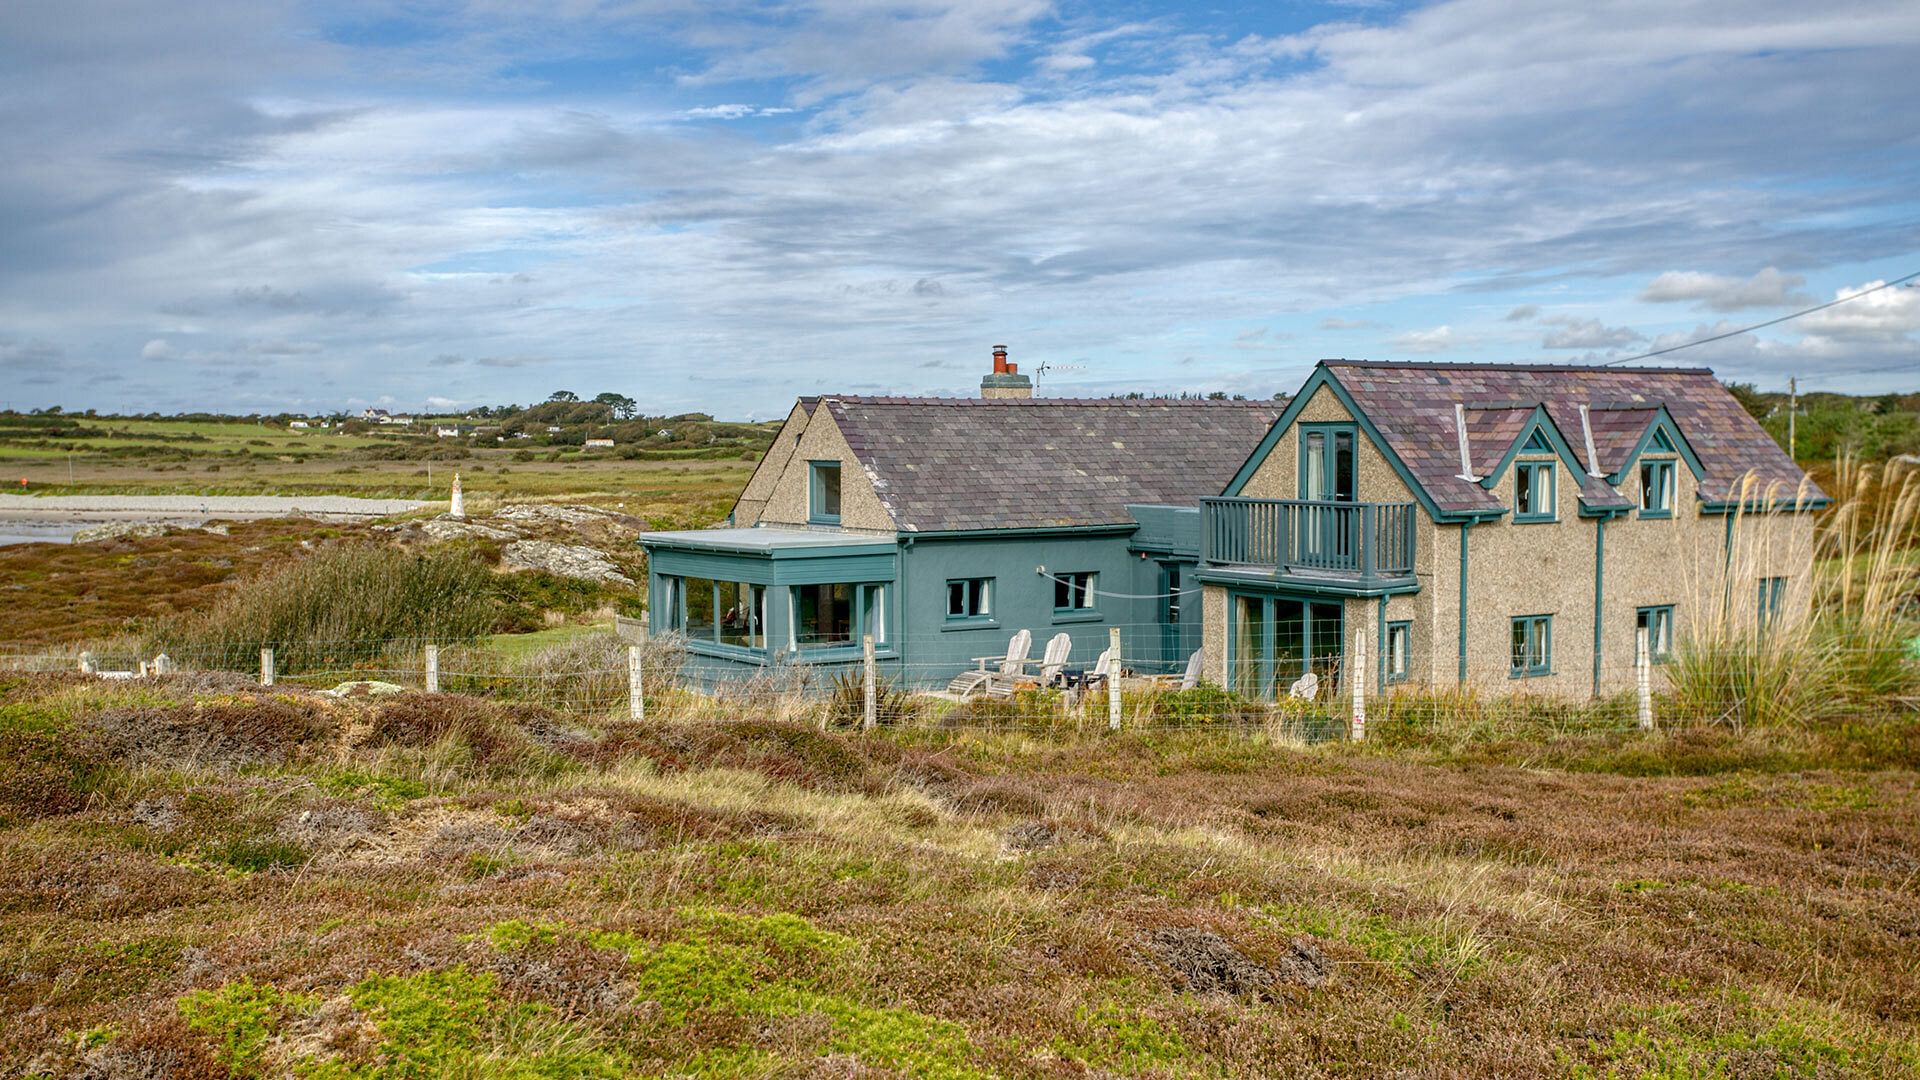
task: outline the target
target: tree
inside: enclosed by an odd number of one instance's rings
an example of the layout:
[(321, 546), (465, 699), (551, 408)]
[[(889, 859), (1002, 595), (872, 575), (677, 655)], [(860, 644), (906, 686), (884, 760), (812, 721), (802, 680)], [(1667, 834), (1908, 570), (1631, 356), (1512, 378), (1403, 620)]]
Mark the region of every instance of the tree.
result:
[(576, 393), (568, 390), (558, 390), (551, 394), (548, 400), (554, 402), (578, 402), (580, 399)]
[(615, 418), (619, 420), (626, 420), (632, 418), (637, 408), (637, 402), (632, 398), (613, 392), (604, 392), (593, 398), (594, 402), (606, 405), (611, 409)]

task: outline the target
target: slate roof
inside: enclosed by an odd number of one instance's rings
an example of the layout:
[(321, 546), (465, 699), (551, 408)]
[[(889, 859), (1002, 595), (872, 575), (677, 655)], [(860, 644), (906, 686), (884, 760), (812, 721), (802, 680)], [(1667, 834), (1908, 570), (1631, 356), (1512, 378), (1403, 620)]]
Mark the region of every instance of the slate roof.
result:
[(1191, 505), (1221, 491), (1282, 411), (1286, 402), (1141, 399), (999, 399), (823, 396), (817, 400), (828, 409), (900, 531), (912, 532), (1132, 524), (1127, 504)]
[[(1771, 489), (1790, 499), (1799, 490), (1805, 475), (1707, 369), (1583, 367), (1567, 365), (1446, 364), (1331, 360), (1322, 362), (1442, 511), (1496, 510), (1502, 503), (1496, 493), (1461, 478), (1454, 405), (1467, 407), (1470, 456), (1477, 475), (1484, 475), (1506, 455), (1530, 410), (1541, 405), (1584, 469), (1588, 466), (1579, 408), (1588, 405), (1600, 472), (1617, 472), (1663, 406), (1703, 467), (1700, 497), (1714, 501), (1739, 497), (1742, 481), (1750, 472), (1758, 484), (1754, 497)], [(1591, 507), (1626, 505), (1626, 500), (1605, 481), (1582, 478), (1582, 499)], [(1809, 483), (1807, 495), (1819, 499), (1825, 495)]]

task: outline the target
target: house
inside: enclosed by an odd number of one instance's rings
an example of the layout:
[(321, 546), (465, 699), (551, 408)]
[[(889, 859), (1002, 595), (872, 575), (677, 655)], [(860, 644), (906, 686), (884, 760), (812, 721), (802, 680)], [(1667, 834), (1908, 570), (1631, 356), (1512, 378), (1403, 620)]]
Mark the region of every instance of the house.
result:
[(1805, 617), (1810, 597), (1812, 513), (1829, 502), (1707, 370), (1323, 361), (1289, 402), (1032, 399), (1030, 384), (998, 349), (980, 399), (828, 396), (801, 398), (738, 498), (728, 528), (647, 534), (654, 631), (684, 631), (702, 675), (717, 679), (781, 662), (852, 663), (870, 632), (884, 665), (909, 685), (939, 685), (1025, 628), (1038, 640), (1067, 630), (1077, 659), (1090, 663), (1118, 625), (1128, 668), (1167, 670), (1201, 646), (1207, 679), (1269, 701), (1310, 671), (1327, 691), (1339, 688), (1359, 636), (1372, 682), (1588, 696), (1630, 687), (1639, 632), (1662, 660), (1680, 635), (1720, 617), (1758, 622)]
[(389, 411), (382, 409), (369, 407), (362, 410), (362, 420), (371, 422), (386, 423), (389, 417)]
[(308, 422), (303, 420), (293, 420), (288, 425), (290, 430), (307, 430), (310, 426)]
[(1207, 677), (1251, 696), (1272, 696), (1309, 669), (1336, 676), (1360, 633), (1378, 682), (1527, 690), (1568, 697), (1630, 688), (1639, 631), (1646, 629), (1655, 661), (1666, 658), (1678, 636), (1720, 620), (1801, 619), (1810, 603), (1812, 513), (1829, 501), (1707, 370), (1324, 361), (1217, 497), (1203, 500), (1202, 600)]
[(727, 528), (642, 534), (649, 557), (650, 625), (655, 632), (684, 632), (697, 674), (717, 680), (781, 663), (858, 664), (863, 636), (872, 634), (882, 668), (909, 685), (943, 684), (977, 657), (1004, 654), (1009, 636), (1028, 628), (1038, 640), (1068, 632), (1075, 660), (1091, 667), (1115, 625), (1123, 630), (1123, 654), (1134, 669), (1177, 670), (1201, 642), (1191, 575), (1200, 555), (1200, 497), (1221, 490), (1280, 413), (1281, 402), (1039, 399), (1000, 348), (978, 399), (832, 396), (800, 398), (738, 499)]
[(610, 438), (589, 438), (584, 441), (584, 447), (588, 449), (600, 448), (605, 449), (612, 449), (615, 445), (615, 441)]

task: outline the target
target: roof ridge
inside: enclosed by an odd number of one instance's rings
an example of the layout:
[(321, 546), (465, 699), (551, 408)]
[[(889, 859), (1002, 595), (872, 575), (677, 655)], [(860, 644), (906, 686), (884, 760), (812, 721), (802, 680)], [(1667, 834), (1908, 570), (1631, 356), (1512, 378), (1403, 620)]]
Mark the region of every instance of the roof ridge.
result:
[(1186, 406), (1264, 408), (1279, 411), (1286, 407), (1286, 402), (1273, 399), (1116, 398), (1016, 398), (988, 399), (970, 397), (822, 394), (817, 399), (860, 404), (955, 406), (1002, 408), (1053, 406), (1101, 406), (1105, 407), (1164, 406)]
[(1631, 368), (1594, 364), (1583, 364), (1451, 361), (1378, 360), (1335, 358), (1322, 358), (1317, 364), (1324, 366), (1482, 371), (1527, 371), (1607, 373), (1622, 374), (1674, 374), (1713, 375), (1713, 369), (1702, 367), (1637, 367)]

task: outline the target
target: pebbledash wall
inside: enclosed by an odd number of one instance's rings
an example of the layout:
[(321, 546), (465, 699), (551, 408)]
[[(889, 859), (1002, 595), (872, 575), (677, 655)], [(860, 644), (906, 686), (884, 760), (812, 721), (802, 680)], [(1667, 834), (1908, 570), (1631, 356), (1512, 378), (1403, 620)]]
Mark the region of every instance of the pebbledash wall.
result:
[[(1702, 508), (1693, 471), (1673, 454), (1676, 485), (1671, 516), (1642, 516), (1637, 467), (1618, 488), (1635, 508), (1608, 519), (1580, 516), (1578, 476), (1552, 454), (1520, 454), (1515, 461), (1554, 461), (1556, 512), (1553, 522), (1516, 522), (1512, 513), (1471, 524), (1436, 523), (1423, 506), (1417, 508), (1415, 574), (1419, 591), (1381, 598), (1346, 598), (1345, 646), (1350, 653), (1356, 631), (1366, 633), (1370, 684), (1378, 686), (1385, 670), (1380, 645), (1387, 622), (1410, 622), (1409, 685), (1467, 685), (1486, 691), (1522, 691), (1572, 697), (1619, 692), (1633, 686), (1638, 611), (1647, 607), (1672, 606), (1677, 638), (1720, 618), (1751, 626), (1758, 618), (1759, 581), (1765, 576), (1787, 579), (1782, 619), (1803, 620), (1810, 609), (1813, 514), (1788, 510), (1716, 512)], [(1319, 387), (1240, 492), (1256, 498), (1298, 498), (1297, 424), (1352, 421), (1351, 413), (1330, 389)], [(1406, 482), (1362, 428), (1357, 441), (1357, 501), (1415, 502)], [(1511, 619), (1534, 614), (1552, 618), (1551, 673), (1521, 678), (1510, 675)], [(1228, 588), (1209, 583), (1203, 597), (1207, 678), (1226, 682)], [(1762, 505), (1792, 504), (1795, 492), (1752, 492), (1753, 501)], [(1510, 463), (1494, 488), (1511, 504), (1513, 467)]]

